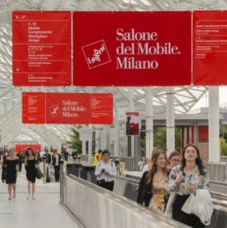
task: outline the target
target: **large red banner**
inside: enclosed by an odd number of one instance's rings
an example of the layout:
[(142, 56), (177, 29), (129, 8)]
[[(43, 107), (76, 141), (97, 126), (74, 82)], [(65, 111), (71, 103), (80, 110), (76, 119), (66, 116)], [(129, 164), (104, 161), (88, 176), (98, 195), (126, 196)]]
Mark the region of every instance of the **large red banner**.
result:
[(67, 11), (62, 12), (60, 11), (45, 11), (41, 12), (33, 11), (16, 11), (12, 13), (13, 51), (13, 86), (64, 86), (71, 85), (71, 13)]
[(29, 148), (32, 148), (34, 152), (38, 149), (39, 152), (41, 152), (41, 145), (39, 144), (16, 144), (15, 146), (15, 150), (16, 152), (20, 151), (23, 152), (21, 151), (26, 151), (28, 147)]
[(227, 11), (210, 11), (194, 11), (193, 14), (193, 85), (226, 85), (227, 83), (227, 76), (226, 78), (227, 70), (226, 66), (227, 64)]
[(113, 124), (113, 94), (109, 94), (91, 93), (93, 94), (85, 93), (41, 93), (23, 92), (22, 97), (23, 97), (22, 114), (22, 123), (35, 124), (45, 124), (43, 123), (52, 124)]
[(74, 85), (79, 86), (148, 86), (155, 85), (162, 86), (191, 85), (191, 12), (188, 11), (184, 12), (80, 12), (78, 11), (73, 13), (73, 27), (74, 69)]
[(47, 93), (46, 96), (46, 123), (51, 124), (87, 124), (91, 122), (90, 109), (90, 94), (84, 93)]
[(22, 95), (22, 123), (25, 124), (44, 124), (45, 122), (45, 93), (38, 92), (23, 92)]

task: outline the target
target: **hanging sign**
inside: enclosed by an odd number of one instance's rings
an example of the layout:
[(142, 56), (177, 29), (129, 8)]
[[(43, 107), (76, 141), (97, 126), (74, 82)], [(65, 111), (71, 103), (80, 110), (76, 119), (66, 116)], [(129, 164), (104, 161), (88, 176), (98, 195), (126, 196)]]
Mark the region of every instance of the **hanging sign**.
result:
[[(191, 11), (171, 12), (84, 12), (76, 11), (73, 15), (73, 37), (74, 61), (73, 66), (74, 72), (73, 81), (75, 86), (149, 86), (153, 85), (158, 86), (164, 86), (191, 85)], [(87, 75), (83, 78), (81, 75)]]
[(193, 85), (209, 85), (214, 86), (223, 85), (227, 85), (227, 76), (226, 78), (227, 70), (226, 66), (227, 64), (227, 11), (214, 11), (216, 10), (209, 11), (194, 11), (193, 14)]
[(131, 136), (135, 135), (139, 135), (139, 113), (137, 112), (127, 112), (126, 115), (126, 135)]
[(46, 123), (51, 124), (85, 124), (90, 123), (90, 94), (82, 93), (47, 93), (46, 96)]
[(100, 94), (92, 93), (91, 96), (91, 123), (94, 124), (109, 124), (109, 125), (113, 124), (113, 94), (104, 94), (98, 93)]
[(23, 92), (22, 95), (22, 123), (25, 124), (44, 124), (45, 122), (45, 93), (38, 92)]
[(13, 55), (13, 86), (64, 86), (71, 85), (71, 13), (67, 11), (15, 11), (12, 14), (12, 29), (13, 37), (12, 35), (13, 49), (12, 47)]
[(35, 152), (37, 149), (40, 153), (41, 151), (41, 144), (16, 144), (15, 147), (15, 151), (17, 152), (19, 151), (23, 152), (21, 151), (25, 151), (29, 148), (33, 148), (31, 149)]

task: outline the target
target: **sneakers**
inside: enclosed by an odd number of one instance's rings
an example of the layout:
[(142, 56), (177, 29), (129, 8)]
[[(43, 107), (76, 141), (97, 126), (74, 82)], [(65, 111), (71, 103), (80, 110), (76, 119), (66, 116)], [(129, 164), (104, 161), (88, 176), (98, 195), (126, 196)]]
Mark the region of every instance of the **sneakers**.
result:
[(32, 194), (32, 199), (35, 200), (34, 194), (33, 196)]
[(16, 199), (16, 193), (13, 193), (13, 199)]
[(9, 196), (8, 200), (12, 200), (12, 198), (13, 197)]
[(30, 200), (31, 199), (31, 195), (28, 195), (27, 200)]

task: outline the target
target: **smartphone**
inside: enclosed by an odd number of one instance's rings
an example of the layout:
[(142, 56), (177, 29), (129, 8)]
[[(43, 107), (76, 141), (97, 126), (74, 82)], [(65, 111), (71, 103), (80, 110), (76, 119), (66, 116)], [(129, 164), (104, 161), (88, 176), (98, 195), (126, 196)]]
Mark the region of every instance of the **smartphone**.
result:
[(100, 170), (104, 172), (105, 172), (105, 169)]

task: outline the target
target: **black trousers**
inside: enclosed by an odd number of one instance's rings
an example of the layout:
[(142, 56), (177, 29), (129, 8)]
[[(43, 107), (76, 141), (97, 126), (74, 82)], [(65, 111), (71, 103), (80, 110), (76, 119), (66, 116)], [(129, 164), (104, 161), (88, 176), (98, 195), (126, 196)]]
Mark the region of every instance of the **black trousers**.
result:
[(186, 201), (190, 195), (186, 195), (182, 196), (178, 195), (177, 196), (173, 204), (173, 211), (172, 216), (173, 214), (173, 219), (182, 223), (186, 225), (190, 226), (194, 228), (205, 228), (205, 226), (196, 215), (192, 214), (187, 214), (181, 210), (181, 209)]
[(55, 180), (56, 182), (59, 181), (59, 176), (60, 166), (54, 166), (55, 174)]
[(99, 181), (97, 181), (97, 185), (108, 190), (113, 191), (114, 187), (114, 181), (110, 182), (106, 182), (103, 180)]

